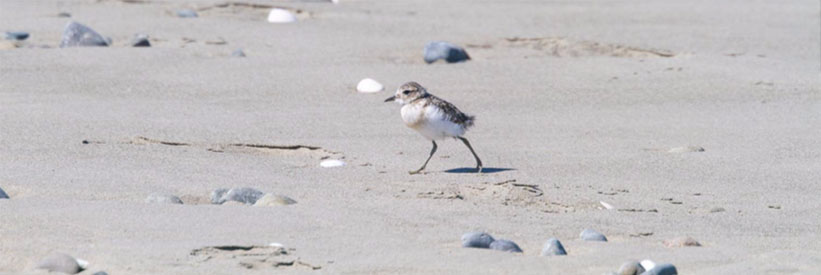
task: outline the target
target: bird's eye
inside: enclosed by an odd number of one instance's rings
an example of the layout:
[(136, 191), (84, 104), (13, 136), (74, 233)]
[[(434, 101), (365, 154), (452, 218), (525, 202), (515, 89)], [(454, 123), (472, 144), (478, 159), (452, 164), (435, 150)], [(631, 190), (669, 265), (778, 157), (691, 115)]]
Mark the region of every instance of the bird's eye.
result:
[(402, 92), (404, 95), (408, 95), (410, 92), (410, 90), (405, 90)]

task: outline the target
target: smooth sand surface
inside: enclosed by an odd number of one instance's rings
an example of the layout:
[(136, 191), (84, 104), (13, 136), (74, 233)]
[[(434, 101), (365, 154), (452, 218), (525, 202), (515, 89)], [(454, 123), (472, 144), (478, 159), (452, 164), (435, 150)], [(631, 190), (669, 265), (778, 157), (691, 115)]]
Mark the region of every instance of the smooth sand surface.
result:
[[(267, 274), (273, 272), (347, 274), (602, 274), (631, 259), (673, 263), (681, 274), (821, 274), (821, 56), (819, 52), (819, 5), (818, 1), (343, 1), (338, 5), (317, 1), (249, 1), (303, 11), (295, 24), (268, 24), (267, 9), (238, 6), (201, 10), (199, 19), (176, 18), (175, 9), (208, 7), (218, 1), (1, 0), (0, 31), (28, 31), (32, 36), (19, 48), (0, 51), (0, 185), (12, 198), (0, 201), (0, 273), (35, 273), (35, 262), (53, 252), (63, 252), (90, 262), (86, 275), (103, 269), (110, 274)], [(381, 102), (403, 83), (413, 79), (478, 119), (467, 135), (491, 174), (458, 173), (474, 165), (472, 156), (459, 141), (443, 141), (424, 175), (408, 175), (427, 158), (430, 143), (401, 123), (398, 105)], [(246, 187), (289, 196), (299, 203), (279, 208), (205, 204), (212, 189)], [(74, 19), (113, 39), (112, 48), (57, 48), (63, 27)], [(473, 60), (457, 64), (424, 64), (421, 49), (430, 40), (444, 40), (464, 46)], [(460, 235), (470, 231), (482, 231), (520, 244), (524, 254), (461, 248)], [(195, 249), (220, 245), (265, 246), (274, 241), (290, 249), (288, 255), (260, 257), (229, 251), (191, 255)], [(570, 255), (563, 257), (539, 257), (542, 244), (551, 237), (559, 237)], [(156, 192), (180, 195), (187, 205), (146, 204), (143, 199)], [(282, 150), (227, 146), (234, 143), (320, 146), (320, 150)], [(388, 92), (357, 94), (355, 84), (367, 76), (385, 84)], [(667, 248), (662, 241), (682, 236), (693, 236), (703, 247)], [(577, 234), (588, 227), (606, 234), (608, 243), (583, 242)], [(149, 34), (153, 48), (130, 48), (127, 44), (136, 33)], [(346, 167), (320, 168), (323, 157), (344, 158)], [(704, 147), (704, 152), (668, 153), (672, 147)], [(248, 57), (230, 57), (240, 47)], [(163, 145), (160, 141), (188, 143), (182, 146)], [(600, 200), (616, 207), (603, 210)], [(295, 264), (275, 267), (277, 260)], [(71, 19), (56, 16), (69, 11)]]

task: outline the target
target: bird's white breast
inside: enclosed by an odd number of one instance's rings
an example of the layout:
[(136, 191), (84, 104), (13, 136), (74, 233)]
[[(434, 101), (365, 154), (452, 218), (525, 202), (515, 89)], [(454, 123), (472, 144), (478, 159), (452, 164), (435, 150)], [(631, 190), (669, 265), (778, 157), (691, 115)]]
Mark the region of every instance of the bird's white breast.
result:
[(444, 111), (432, 104), (426, 106), (420, 103), (416, 104), (405, 104), (401, 110), (401, 115), (403, 120), (407, 126), (417, 131), (428, 139), (435, 140), (440, 140), (449, 137), (457, 137), (463, 135), (465, 131), (464, 127), (451, 121), (446, 115)]

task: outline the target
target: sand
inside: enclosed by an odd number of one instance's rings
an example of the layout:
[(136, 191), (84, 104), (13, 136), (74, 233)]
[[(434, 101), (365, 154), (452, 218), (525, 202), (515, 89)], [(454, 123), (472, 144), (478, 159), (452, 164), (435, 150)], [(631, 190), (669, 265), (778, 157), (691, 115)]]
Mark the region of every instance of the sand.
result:
[[(268, 274), (272, 272), (347, 274), (598, 274), (613, 271), (629, 259), (673, 263), (681, 274), (821, 274), (821, 142), (821, 56), (819, 52), (819, 7), (817, 1), (344, 1), (337, 5), (319, 1), (246, 1), (302, 11), (296, 24), (266, 23), (267, 9), (238, 6), (200, 10), (198, 19), (176, 18), (175, 9), (211, 7), (217, 1), (61, 1), (3, 0), (0, 4), (0, 31), (30, 31), (31, 37), (19, 48), (0, 51), (0, 187), (12, 198), (0, 201), (0, 274), (35, 273), (36, 262), (56, 251), (89, 261), (87, 275), (102, 269), (112, 274)], [(489, 173), (468, 173), (474, 159), (459, 141), (443, 141), (424, 175), (408, 175), (427, 158), (430, 143), (401, 123), (398, 105), (381, 102), (403, 83), (413, 79), (478, 119), (467, 135)], [(275, 207), (206, 204), (212, 189), (247, 186), (293, 198), (298, 204)], [(110, 48), (57, 48), (64, 25), (73, 19), (114, 40)], [(421, 50), (430, 40), (445, 40), (465, 47), (473, 60), (456, 64), (424, 64)], [(525, 251), (521, 254), (459, 247), (461, 234), (476, 230), (514, 241)], [(539, 257), (542, 244), (552, 236), (561, 240), (569, 256)], [(358, 80), (369, 77), (384, 83), (388, 91), (365, 95), (354, 91)], [(147, 204), (144, 198), (154, 192), (179, 195), (186, 205)], [(587, 227), (604, 233), (609, 243), (583, 242), (578, 234)], [(666, 247), (663, 241), (685, 236), (693, 237), (702, 247)], [(152, 48), (129, 48), (128, 43), (137, 32), (151, 37)], [(233, 146), (229, 144), (318, 146), (322, 149), (274, 149)], [(345, 167), (321, 168), (318, 162), (325, 158), (344, 159)], [(244, 246), (250, 251), (217, 249), (212, 246)], [(283, 244), (286, 254), (266, 246), (273, 242)], [(690, 146), (703, 147), (703, 152), (670, 149)], [(230, 57), (240, 47), (248, 57)], [(601, 200), (615, 207), (604, 210)], [(72, 18), (56, 16), (68, 11)]]

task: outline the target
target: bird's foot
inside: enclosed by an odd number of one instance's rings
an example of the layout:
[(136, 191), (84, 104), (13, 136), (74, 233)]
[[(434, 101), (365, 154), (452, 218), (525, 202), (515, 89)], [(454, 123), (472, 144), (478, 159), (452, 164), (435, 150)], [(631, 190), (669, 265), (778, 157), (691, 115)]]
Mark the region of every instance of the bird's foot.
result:
[(419, 174), (424, 174), (426, 173), (421, 171), (424, 169), (418, 169), (420, 170), (409, 171), (408, 173), (412, 175)]

